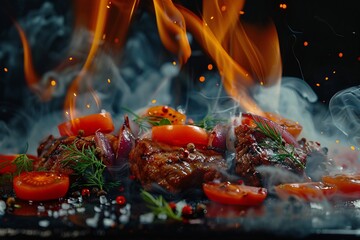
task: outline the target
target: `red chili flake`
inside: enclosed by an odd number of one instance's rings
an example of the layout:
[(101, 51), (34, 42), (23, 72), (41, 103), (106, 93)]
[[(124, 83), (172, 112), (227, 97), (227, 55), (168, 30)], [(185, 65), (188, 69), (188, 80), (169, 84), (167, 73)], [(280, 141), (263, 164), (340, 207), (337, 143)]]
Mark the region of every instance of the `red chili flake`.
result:
[(122, 192), (126, 189), (122, 186), (121, 186), (117, 189), (121, 192)]
[(83, 190), (82, 188), (81, 195), (84, 196), (89, 197), (90, 195), (90, 190), (88, 188), (84, 188)]
[(165, 113), (167, 113), (169, 109), (168, 110), (168, 106), (163, 106), (162, 111)]
[(183, 153), (183, 158), (188, 158), (189, 154), (190, 154), (188, 150), (184, 150)]
[(169, 202), (169, 206), (172, 210), (174, 213), (176, 210), (176, 203), (174, 202)]
[(193, 210), (191, 206), (187, 205), (185, 205), (182, 209), (182, 215), (189, 216), (193, 214)]
[(131, 180), (135, 180), (136, 179), (135, 175), (130, 175), (129, 178)]
[(240, 185), (243, 185), (244, 183), (244, 181), (240, 179), (241, 180), (239, 180), (236, 182)]
[(126, 198), (125, 197), (120, 195), (121, 196), (117, 196), (116, 199), (116, 203), (122, 205), (126, 204)]

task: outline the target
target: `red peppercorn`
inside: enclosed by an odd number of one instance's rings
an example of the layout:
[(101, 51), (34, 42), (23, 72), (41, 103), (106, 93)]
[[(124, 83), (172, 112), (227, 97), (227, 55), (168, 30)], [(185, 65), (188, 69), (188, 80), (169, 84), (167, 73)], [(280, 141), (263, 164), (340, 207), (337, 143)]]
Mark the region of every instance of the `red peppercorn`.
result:
[(238, 184), (243, 185), (244, 183), (244, 181), (240, 179), (240, 180), (237, 181)]
[(85, 197), (89, 197), (90, 195), (90, 190), (88, 188), (84, 188), (83, 190), (82, 188), (81, 195)]
[(162, 113), (167, 113), (169, 109), (168, 106), (163, 106), (162, 110), (164, 112)]
[(176, 203), (174, 202), (169, 202), (169, 206), (172, 210), (174, 213), (176, 210)]
[(191, 206), (187, 205), (185, 205), (182, 209), (182, 215), (185, 216), (189, 216), (193, 214), (193, 210)]
[(117, 196), (116, 199), (116, 203), (122, 205), (126, 204), (126, 198), (125, 197), (120, 195), (121, 196)]

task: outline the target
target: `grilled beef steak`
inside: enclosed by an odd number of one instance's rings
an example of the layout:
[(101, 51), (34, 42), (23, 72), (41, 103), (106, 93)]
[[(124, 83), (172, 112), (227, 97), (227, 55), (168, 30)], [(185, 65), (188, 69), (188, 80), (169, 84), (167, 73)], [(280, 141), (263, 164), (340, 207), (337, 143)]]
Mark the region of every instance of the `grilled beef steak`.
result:
[(131, 173), (140, 181), (144, 188), (148, 190), (152, 189), (153, 184), (157, 184), (168, 191), (175, 193), (191, 188), (201, 187), (202, 183), (211, 181), (217, 179), (224, 180), (227, 167), (226, 161), (221, 154), (215, 151), (206, 149), (186, 149), (152, 141), (148, 139), (137, 140), (136, 146), (130, 151), (129, 161)]
[(292, 149), (292, 147), (288, 146), (289, 151), (293, 152), (293, 156), (297, 159), (295, 160), (288, 157), (282, 158), (281, 154), (285, 154), (274, 147), (271, 147), (271, 143), (267, 144), (265, 143), (272, 140), (267, 139), (265, 135), (255, 129), (245, 125), (240, 125), (235, 128), (235, 150), (236, 154), (234, 159), (235, 171), (236, 174), (241, 177), (245, 184), (255, 186), (263, 186), (262, 177), (260, 173), (256, 168), (260, 166), (274, 166), (300, 175), (304, 175), (304, 169), (301, 165), (305, 166), (308, 152), (305, 148), (296, 148)]
[[(56, 138), (51, 135), (40, 144), (37, 150), (40, 161), (36, 163), (35, 169), (41, 169), (51, 171), (56, 171), (62, 173), (70, 174), (74, 171), (68, 166), (63, 166), (63, 160), (66, 159), (69, 153), (64, 149), (64, 146), (69, 146), (75, 144), (80, 151), (84, 146), (85, 148), (92, 147), (98, 148), (97, 147), (95, 139), (95, 135), (85, 136), (87, 137), (75, 136)], [(109, 134), (105, 135), (114, 150), (117, 145), (118, 139), (116, 136)], [(102, 154), (100, 149), (96, 153), (98, 157), (106, 163), (107, 159)]]

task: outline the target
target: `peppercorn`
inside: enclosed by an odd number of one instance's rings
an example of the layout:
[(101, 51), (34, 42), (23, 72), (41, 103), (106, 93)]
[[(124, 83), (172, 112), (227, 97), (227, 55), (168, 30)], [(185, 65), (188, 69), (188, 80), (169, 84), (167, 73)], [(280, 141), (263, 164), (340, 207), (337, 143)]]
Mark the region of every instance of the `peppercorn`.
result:
[(120, 195), (116, 197), (116, 203), (120, 205), (125, 205), (126, 203), (127, 202), (125, 197), (121, 195)]
[(89, 197), (90, 195), (90, 190), (88, 188), (84, 188), (83, 190), (82, 188), (81, 195), (85, 197)]
[(6, 201), (6, 205), (10, 208), (12, 208), (16, 205), (15, 204), (16, 201), (14, 197), (8, 197)]
[(185, 205), (182, 209), (182, 216), (185, 217), (189, 217), (193, 214), (193, 210), (191, 206), (189, 205)]

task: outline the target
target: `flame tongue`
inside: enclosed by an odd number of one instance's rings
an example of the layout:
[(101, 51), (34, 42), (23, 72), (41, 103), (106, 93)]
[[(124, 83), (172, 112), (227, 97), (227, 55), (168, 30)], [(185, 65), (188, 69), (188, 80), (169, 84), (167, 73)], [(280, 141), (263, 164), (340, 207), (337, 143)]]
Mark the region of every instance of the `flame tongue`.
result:
[(168, 50), (174, 53), (179, 55), (180, 64), (184, 64), (191, 55), (191, 51), (190, 47), (186, 33), (186, 28), (184, 18), (178, 9), (174, 5), (171, 0), (154, 0), (154, 4), (156, 16), (157, 23), (160, 37), (163, 43)]
[(262, 112), (249, 95), (248, 90), (253, 86), (258, 83), (262, 85), (271, 85), (276, 83), (280, 80), (281, 74), (281, 58), (275, 26), (273, 24), (269, 24), (259, 30), (253, 26), (247, 25), (239, 21), (239, 16), (242, 12), (244, 1), (229, 1), (210, 0), (208, 1), (203, 1), (203, 19), (201, 19), (189, 10), (181, 6), (177, 6), (185, 18), (187, 26), (215, 62), (223, 79), (224, 87), (230, 96), (232, 96), (244, 109), (262, 116)]

